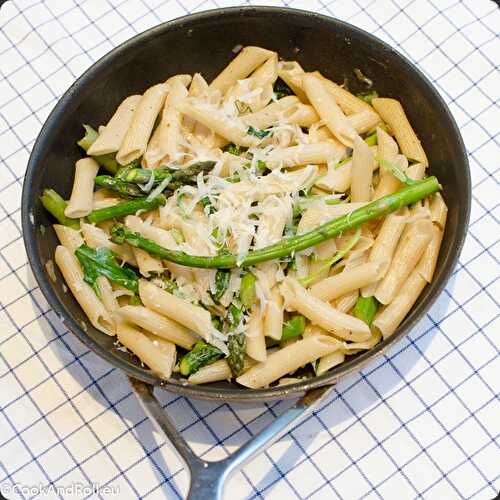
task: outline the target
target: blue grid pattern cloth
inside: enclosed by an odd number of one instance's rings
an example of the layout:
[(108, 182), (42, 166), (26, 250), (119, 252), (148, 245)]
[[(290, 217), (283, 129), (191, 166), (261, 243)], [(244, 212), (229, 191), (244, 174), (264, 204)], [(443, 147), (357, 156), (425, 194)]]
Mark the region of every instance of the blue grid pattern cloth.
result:
[[(426, 73), (448, 104), (462, 132), (469, 155), (473, 187), (471, 223), (460, 261), (442, 295), (411, 335), (378, 360), (340, 382), (331, 396), (317, 411), (234, 476), (227, 486), (227, 498), (313, 499), (493, 499), (500, 489), (500, 403), (499, 237), (500, 121), (500, 10), (493, 1), (481, 0), (316, 0), (260, 1), (254, 3), (309, 9), (343, 19), (380, 37), (415, 63)], [(17, 0), (3, 4), (0, 12), (0, 489), (7, 498), (126, 498), (171, 499), (185, 497), (189, 477), (170, 445), (155, 432), (138, 405), (123, 374), (87, 350), (51, 312), (31, 274), (21, 236), (20, 210), (22, 181), (31, 148), (45, 119), (65, 90), (91, 64), (121, 42), (161, 22), (195, 11), (251, 3), (234, 0)], [(189, 400), (160, 391), (161, 402), (196, 452), (208, 459), (221, 459), (265, 426), (290, 403), (282, 402), (257, 406), (233, 405)]]

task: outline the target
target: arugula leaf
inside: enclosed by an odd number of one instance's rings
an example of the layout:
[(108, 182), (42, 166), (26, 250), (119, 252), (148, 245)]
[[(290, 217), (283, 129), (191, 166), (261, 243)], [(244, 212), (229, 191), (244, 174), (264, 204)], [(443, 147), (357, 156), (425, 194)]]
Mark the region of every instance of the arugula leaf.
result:
[(216, 210), (211, 201), (209, 196), (208, 195), (204, 195), (200, 200), (201, 203), (206, 210), (205, 209), (205, 213), (206, 213), (208, 209), (208, 214), (212, 214), (216, 212)]
[(229, 284), (230, 278), (230, 271), (226, 270), (219, 269), (216, 273), (215, 280), (215, 292), (210, 294), (215, 302), (218, 303), (221, 298), (224, 294)]
[(246, 152), (248, 148), (236, 145), (234, 143), (230, 143), (226, 145), (221, 149), (225, 152), (239, 156)]
[(252, 135), (260, 139), (262, 139), (269, 135), (271, 132), (271, 130), (269, 130), (257, 129), (252, 126), (248, 126), (247, 134)]
[(138, 276), (132, 269), (120, 266), (117, 260), (116, 254), (108, 248), (104, 247), (93, 249), (84, 244), (75, 250), (75, 255), (81, 264), (84, 274), (84, 281), (88, 283), (100, 298), (100, 291), (96, 281), (99, 276), (103, 276), (112, 281), (136, 293), (138, 292)]
[(292, 90), (282, 79), (278, 78), (275, 84), (273, 89), (277, 99), (281, 99), (283, 97), (287, 96), (294, 95), (293, 91)]

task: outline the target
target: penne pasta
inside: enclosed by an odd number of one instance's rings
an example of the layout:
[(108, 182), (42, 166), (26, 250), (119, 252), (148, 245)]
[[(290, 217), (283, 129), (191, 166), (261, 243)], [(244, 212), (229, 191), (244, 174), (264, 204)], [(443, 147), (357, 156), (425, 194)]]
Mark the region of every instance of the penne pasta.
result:
[(324, 279), (313, 285), (310, 289), (311, 294), (320, 299), (328, 302), (369, 284), (378, 281), (382, 276), (382, 262), (371, 261), (349, 269), (346, 269), (340, 273)]
[(409, 275), (392, 302), (387, 306), (381, 309), (375, 318), (372, 325), (380, 331), (384, 339), (393, 334), (404, 318), (408, 313), (427, 283), (426, 281), (417, 270), (413, 270)]
[(278, 350), (267, 356), (267, 360), (263, 363), (259, 363), (250, 368), (242, 375), (236, 379), (238, 383), (246, 387), (255, 389), (264, 387), (277, 380), (287, 374), (292, 373), (298, 368), (338, 349), (338, 342), (330, 336), (324, 335), (314, 335), (296, 342)]
[(100, 331), (111, 336), (115, 334), (115, 325), (109, 313), (90, 286), (83, 280), (83, 273), (77, 260), (73, 253), (66, 247), (59, 245), (55, 251), (55, 261), (61, 272), (68, 287), (93, 326)]
[(374, 160), (369, 146), (357, 135), (354, 141), (351, 180), (351, 199), (353, 203), (360, 202), (367, 202), (371, 199), (373, 164)]
[(329, 304), (319, 299), (303, 288), (297, 281), (292, 278), (287, 277), (280, 286), (280, 290), (284, 298), (286, 310), (296, 310), (307, 318), (314, 324), (319, 326), (329, 332), (346, 339), (356, 341), (361, 341), (366, 339), (371, 334), (368, 325), (359, 319), (341, 312), (337, 310)]
[(180, 298), (160, 288), (148, 281), (141, 279), (139, 282), (139, 294), (142, 301), (146, 307), (186, 327), (191, 331), (196, 333), (206, 340), (211, 340), (211, 333), (213, 330), (210, 314), (207, 310), (199, 306), (194, 305), (188, 301)]
[(354, 140), (357, 135), (355, 130), (338, 105), (334, 97), (327, 89), (322, 80), (318, 75), (307, 73), (303, 76), (303, 87), (309, 100), (322, 120), (331, 132), (340, 142), (349, 147), (353, 147)]
[(248, 326), (245, 332), (246, 340), (246, 352), (249, 357), (257, 361), (264, 362), (267, 356), (263, 325), (263, 319), (259, 305), (257, 305), (252, 308), (248, 322)]
[(365, 110), (367, 111), (362, 111), (349, 115), (347, 118), (350, 124), (358, 134), (363, 134), (372, 130), (379, 124), (381, 120), (379, 115), (371, 111)]
[(89, 214), (93, 208), (93, 200), (94, 180), (99, 169), (97, 162), (91, 158), (84, 158), (76, 162), (75, 167), (75, 174), (71, 196), (69, 201), (64, 211), (65, 217), (76, 218), (84, 217)]
[(395, 99), (385, 98), (374, 98), (371, 103), (381, 117), (389, 126), (394, 133), (402, 153), (410, 160), (414, 160), (428, 167), (428, 161), (424, 150), (421, 143), (410, 124), (402, 106), (400, 102)]
[(114, 114), (104, 128), (102, 132), (100, 131), (98, 137), (87, 150), (87, 155), (92, 156), (101, 155), (115, 152), (119, 150), (124, 138), (131, 123), (136, 109), (141, 99), (141, 95), (134, 95), (128, 97), (121, 102)]
[(84, 244), (84, 240), (82, 236), (80, 231), (71, 228), (60, 224), (54, 224), (53, 227), (55, 231), (60, 243), (65, 247), (73, 254), (77, 248)]
[(233, 85), (239, 80), (245, 78), (268, 59), (276, 54), (273, 52), (259, 47), (247, 46), (242, 49), (239, 53), (213, 81), (209, 86), (211, 90), (218, 90), (223, 94)]
[(125, 306), (120, 308), (119, 315), (128, 322), (134, 324), (155, 335), (171, 342), (185, 349), (191, 349), (198, 337), (187, 328), (165, 316), (143, 306)]
[(284, 318), (284, 310), (283, 299), (278, 287), (276, 285), (271, 292), (271, 296), (266, 305), (264, 320), (264, 334), (268, 337), (277, 340), (281, 340)]
[(424, 252), (426, 247), (430, 243), (432, 236), (432, 224), (429, 220), (421, 219), (409, 225), (399, 242), (389, 269), (379, 284), (374, 295), (379, 302), (383, 304), (388, 304), (394, 299), (407, 277), (417, 264)]
[(170, 378), (176, 361), (176, 354), (175, 345), (172, 343), (160, 338), (155, 338), (140, 330), (123, 323), (117, 325), (117, 335), (120, 342), (150, 368), (152, 372), (165, 379)]
[(121, 165), (125, 165), (139, 158), (145, 153), (156, 119), (162, 108), (168, 91), (168, 86), (162, 83), (149, 88), (142, 96), (136, 108), (130, 125), (119, 149), (116, 155), (117, 162)]
[(304, 104), (309, 102), (305, 92), (304, 92), (302, 84), (302, 78), (305, 72), (297, 61), (280, 61), (278, 64), (278, 76), (292, 89), (294, 93)]

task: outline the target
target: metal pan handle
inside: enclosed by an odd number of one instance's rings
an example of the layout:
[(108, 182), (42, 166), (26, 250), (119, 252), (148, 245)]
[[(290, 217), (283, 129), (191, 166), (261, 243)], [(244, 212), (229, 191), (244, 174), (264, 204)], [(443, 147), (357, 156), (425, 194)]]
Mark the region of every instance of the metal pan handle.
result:
[(129, 377), (133, 390), (145, 412), (154, 423), (162, 434), (172, 443), (189, 468), (191, 479), (188, 500), (222, 500), (224, 484), (226, 480), (233, 472), (269, 446), (316, 406), (333, 388), (329, 386), (314, 389), (308, 392), (291, 407), (278, 417), (273, 422), (231, 455), (220, 461), (205, 461), (198, 457), (175, 427), (172, 421), (164, 411), (161, 405), (153, 393), (153, 386)]

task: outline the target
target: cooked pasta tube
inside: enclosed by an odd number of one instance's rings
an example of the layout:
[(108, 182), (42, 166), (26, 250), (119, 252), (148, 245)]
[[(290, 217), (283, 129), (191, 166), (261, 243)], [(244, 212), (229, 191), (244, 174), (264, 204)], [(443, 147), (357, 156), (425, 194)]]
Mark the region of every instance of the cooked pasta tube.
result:
[(424, 252), (426, 247), (430, 243), (432, 236), (432, 221), (425, 219), (421, 219), (409, 225), (403, 234), (399, 242), (390, 266), (386, 274), (377, 287), (375, 294), (375, 298), (382, 304), (388, 304), (394, 299), (405, 280), (417, 264)]
[(244, 124), (242, 120), (236, 117), (231, 118), (227, 116), (220, 110), (209, 104), (189, 99), (184, 99), (178, 106), (179, 111), (204, 125), (216, 133), (237, 145), (247, 147), (257, 146), (259, 142), (258, 138), (247, 133), (248, 129)]
[(112, 242), (108, 233), (102, 229), (91, 224), (83, 223), (81, 225), (81, 231), (86, 244), (90, 247), (96, 249), (96, 248), (105, 247), (111, 250), (123, 261), (136, 267), (138, 265), (134, 255), (133, 249), (129, 245), (125, 244), (119, 245)]
[(120, 342), (150, 368), (152, 372), (164, 379), (170, 378), (176, 361), (176, 352), (175, 345), (172, 343), (160, 338), (155, 338), (140, 330), (132, 327), (124, 323), (117, 325), (117, 335)]
[(133, 248), (132, 250), (139, 269), (140, 274), (145, 277), (148, 277), (155, 274), (161, 274), (164, 270), (163, 266), (161, 261), (153, 257), (147, 252), (141, 249)]
[(370, 349), (380, 342), (381, 338), (381, 335), (375, 328), (371, 336), (368, 340), (361, 342), (344, 342), (343, 344), (342, 351), (346, 354), (351, 355), (362, 350), (366, 350)]
[(304, 104), (309, 102), (305, 92), (304, 91), (302, 85), (302, 78), (305, 72), (298, 62), (294, 61), (280, 61), (278, 64), (278, 74), (281, 79), (292, 89), (294, 93)]
[(311, 276), (316, 278), (310, 282), (313, 284), (327, 277), (329, 273), (329, 268), (324, 265), (324, 261), (333, 257), (337, 249), (337, 245), (335, 239), (330, 239), (319, 244), (315, 247), (314, 254), (315, 258), (310, 261), (309, 271)]
[(248, 321), (248, 327), (245, 332), (246, 340), (246, 354), (253, 359), (261, 362), (265, 361), (267, 357), (266, 348), (263, 325), (263, 318), (261, 314), (260, 305), (254, 305), (250, 313)]
[(373, 169), (372, 166), (374, 161), (370, 147), (357, 135), (354, 140), (354, 144), (352, 164), (351, 183), (351, 199), (353, 203), (360, 202), (367, 202), (371, 200), (372, 178)]
[(348, 116), (347, 119), (351, 125), (355, 130), (359, 134), (363, 134), (375, 128), (379, 124), (381, 120), (379, 115), (372, 111), (361, 111), (356, 113), (355, 113)]
[(148, 281), (141, 279), (139, 282), (139, 294), (142, 301), (146, 307), (175, 321), (186, 327), (199, 335), (207, 341), (211, 340), (211, 334), (213, 328), (209, 311), (186, 300), (178, 297), (160, 288)]
[(177, 75), (168, 79), (166, 83), (169, 88), (161, 114), (161, 119), (153, 134), (144, 154), (143, 160), (148, 168), (157, 168), (163, 162), (167, 163), (177, 161), (179, 156), (183, 157), (179, 147), (182, 137), (181, 127), (182, 121), (182, 116), (177, 107), (180, 101), (189, 95), (185, 85), (185, 75)]
[(363, 201), (356, 203), (342, 203), (334, 205), (314, 206), (307, 208), (304, 212), (298, 225), (297, 232), (300, 234), (316, 228), (329, 220), (348, 214), (366, 205)]
[(428, 161), (424, 150), (408, 119), (400, 102), (395, 99), (387, 98), (375, 98), (371, 101), (373, 106), (383, 120), (388, 124), (395, 135), (400, 148), (402, 152), (408, 159), (417, 161), (428, 167)]
[(335, 351), (320, 358), (317, 364), (315, 372), (317, 377), (322, 374), (334, 367), (342, 363), (345, 359), (345, 354), (340, 350)]
[[(188, 382), (192, 384), (202, 384), (220, 381), (229, 380), (232, 378), (231, 370), (226, 360), (225, 359), (221, 359), (212, 363), (202, 367), (188, 378)], [(243, 367), (243, 372), (247, 371), (251, 366), (255, 365), (255, 361), (245, 356)]]
[(292, 124), (295, 124), (299, 126), (308, 128), (319, 121), (321, 119), (313, 106), (305, 104), (299, 102), (283, 111), (283, 119)]
[(116, 323), (122, 320), (118, 314), (120, 307), (114, 290), (109, 280), (103, 276), (99, 276), (96, 281), (98, 287), (100, 291), (100, 295), (101, 301), (108, 312), (115, 326), (113, 333), (116, 334)]
[(172, 320), (165, 316), (143, 306), (122, 306), (119, 311), (120, 316), (130, 323), (134, 324), (155, 335), (163, 338), (185, 349), (191, 349), (198, 337), (184, 326)]
[(303, 144), (282, 149), (276, 149), (267, 154), (265, 161), (269, 169), (293, 167), (298, 165), (317, 164), (324, 164), (336, 158), (341, 158), (345, 153), (345, 148), (341, 147), (337, 144), (329, 141), (326, 141), (313, 144)]
[[(374, 192), (373, 196), (373, 200), (375, 200), (393, 193), (397, 191), (401, 188), (402, 184), (393, 174), (385, 170), (381, 166), (381, 176), (378, 184)], [(393, 161), (394, 165), (402, 171), (406, 173), (408, 166), (408, 161), (404, 155), (397, 154)]]
[[(377, 153), (379, 160), (383, 160), (394, 163), (398, 154), (399, 150), (397, 143), (386, 131), (379, 127), (377, 127)], [(380, 178), (372, 199), (377, 199), (398, 189), (400, 185), (400, 181), (394, 177), (391, 172), (388, 171), (382, 166), (379, 171)]]
[(75, 173), (72, 191), (69, 201), (64, 211), (65, 217), (76, 218), (84, 217), (89, 214), (93, 208), (93, 200), (94, 180), (99, 169), (97, 162), (91, 158), (84, 158), (76, 162), (75, 167)]
[(250, 78), (254, 87), (259, 88), (265, 87), (267, 84), (272, 86), (278, 77), (278, 53), (273, 53), (268, 59), (253, 72)]
[(340, 297), (333, 302), (333, 306), (338, 310), (343, 313), (347, 313), (353, 309), (356, 304), (359, 294), (358, 289), (348, 293)]
[(261, 129), (265, 129), (269, 127), (280, 120), (283, 112), (299, 103), (297, 96), (286, 96), (279, 100), (272, 102), (262, 109), (256, 112), (247, 114), (241, 117), (241, 119), (246, 125)]
[(338, 342), (330, 336), (324, 335), (314, 335), (305, 339), (295, 342), (268, 355), (265, 362), (256, 364), (236, 379), (238, 383), (244, 386), (255, 389), (267, 386), (269, 384), (307, 364), (338, 349)]
[(322, 80), (325, 86), (335, 99), (338, 104), (345, 114), (350, 115), (364, 111), (366, 112), (375, 113), (372, 107), (366, 102), (334, 82), (320, 74), (319, 72), (314, 72), (314, 74), (319, 76)]
[(440, 193), (436, 193), (430, 197), (430, 206), (431, 218), (432, 222), (436, 224), (443, 230), (446, 222), (448, 209)]
[(64, 246), (73, 254), (77, 248), (84, 244), (84, 240), (80, 232), (67, 226), (64, 226), (60, 224), (54, 224), (53, 227), (55, 231), (60, 243)]
[(116, 155), (117, 162), (121, 165), (125, 165), (142, 156), (146, 150), (156, 119), (164, 103), (168, 90), (168, 86), (162, 83), (150, 87), (142, 96), (136, 108), (130, 125), (119, 149)]
[(218, 90), (223, 94), (233, 85), (239, 80), (243, 79), (264, 63), (264, 62), (276, 53), (259, 47), (249, 46), (245, 46), (238, 54), (209, 85), (210, 89), (214, 90)]
[(341, 312), (336, 309), (326, 302), (319, 299), (313, 295), (299, 284), (295, 279), (288, 277), (281, 283), (280, 290), (285, 300), (285, 309), (290, 310), (296, 310), (307, 318), (313, 323), (323, 328), (327, 331), (348, 340), (359, 341), (365, 340), (371, 334), (368, 325), (359, 319)]
[(410, 179), (415, 180), (420, 180), (424, 178), (425, 176), (426, 166), (421, 163), (414, 163), (407, 168), (406, 173), (406, 174)]
[(303, 86), (309, 100), (325, 124), (336, 138), (345, 145), (349, 147), (353, 147), (355, 137), (358, 135), (338, 105), (332, 94), (328, 91), (321, 78), (315, 74), (307, 73), (303, 77)]
[(347, 293), (358, 289), (380, 279), (382, 275), (382, 262), (378, 261), (371, 261), (352, 268), (346, 269), (339, 273), (324, 279), (313, 285), (309, 290), (311, 294), (320, 299), (328, 302), (338, 298)]
[(393, 334), (408, 313), (427, 283), (426, 281), (417, 270), (413, 270), (408, 277), (400, 289), (392, 302), (381, 310), (376, 316), (372, 324), (375, 327), (379, 329), (384, 339)]
[(61, 272), (67, 285), (93, 326), (100, 331), (108, 335), (114, 335), (115, 329), (114, 323), (110, 315), (91, 287), (83, 280), (83, 272), (74, 254), (66, 247), (59, 245), (55, 251), (55, 261)]
[(281, 340), (282, 332), (284, 317), (284, 312), (283, 299), (277, 285), (271, 291), (271, 296), (266, 305), (264, 320), (264, 334), (269, 337), (276, 340)]
[(432, 237), (430, 242), (427, 246), (416, 268), (416, 269), (425, 280), (429, 283), (431, 282), (435, 271), (443, 236), (444, 232), (437, 225), (433, 224), (432, 231)]
[(141, 97), (140, 95), (132, 95), (123, 100), (116, 110), (114, 114), (97, 138), (87, 150), (87, 155), (92, 156), (101, 155), (115, 152), (119, 150), (124, 138), (131, 123), (132, 119)]
[[(346, 159), (345, 163), (329, 166), (326, 175), (320, 178), (316, 181), (315, 185), (329, 192), (345, 192), (350, 188), (352, 180), (352, 159), (348, 160)], [(372, 168), (372, 172), (378, 167), (377, 154), (377, 146), (370, 147), (373, 159)]]

